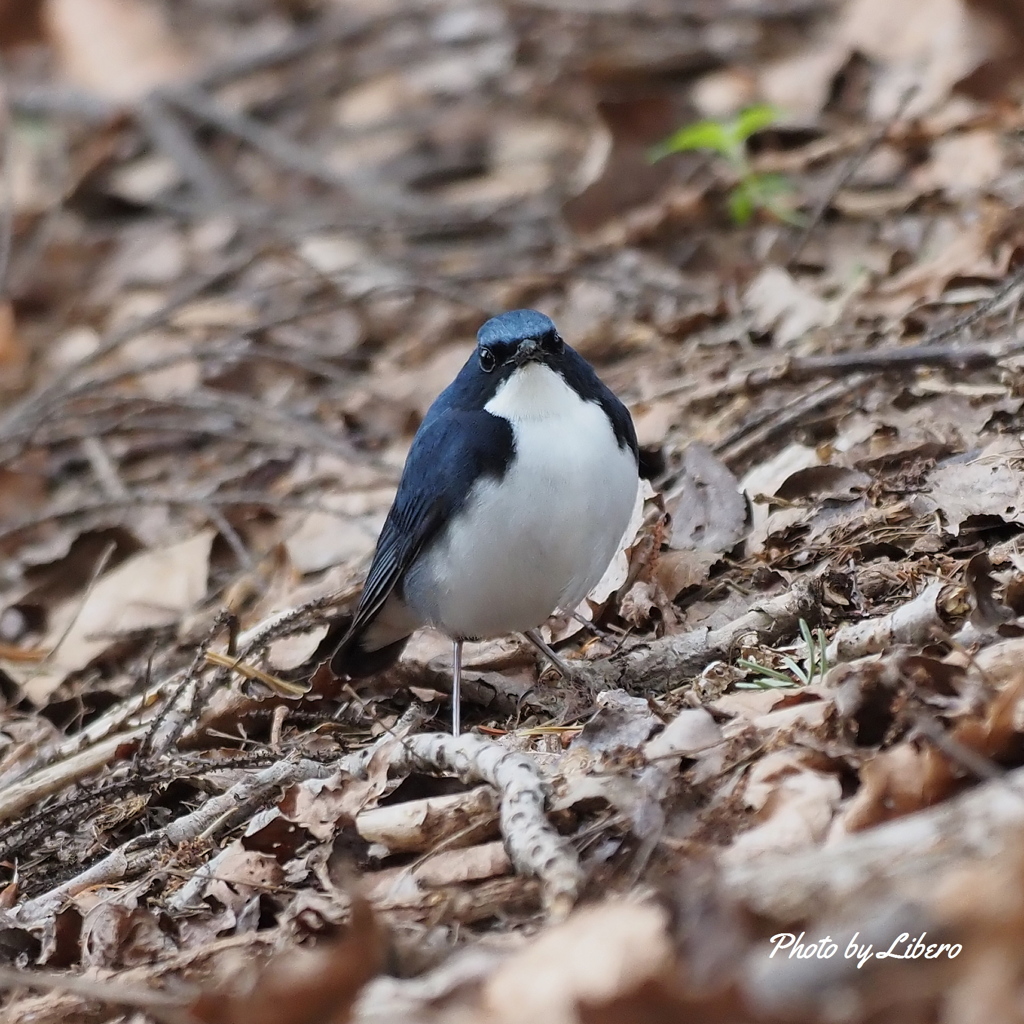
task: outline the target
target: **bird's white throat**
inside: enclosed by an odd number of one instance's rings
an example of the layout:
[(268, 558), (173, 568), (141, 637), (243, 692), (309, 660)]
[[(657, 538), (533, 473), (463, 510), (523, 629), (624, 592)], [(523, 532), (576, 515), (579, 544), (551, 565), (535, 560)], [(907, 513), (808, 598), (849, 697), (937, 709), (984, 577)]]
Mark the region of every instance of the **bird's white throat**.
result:
[(514, 372), (485, 407), (488, 412), (508, 420), (512, 427), (516, 454), (502, 479), (484, 477), (475, 484), (463, 508), (441, 540), (429, 549), (406, 579), (406, 596), (421, 618), (455, 637), (483, 638), (536, 628), (557, 608), (572, 610), (600, 579), (617, 550), (633, 509), (639, 481), (633, 452), (619, 445), (607, 415), (599, 403), (583, 400), (558, 373), (541, 364), (530, 363)]
[(486, 411), (504, 418), (513, 423), (562, 417), (579, 404), (581, 399), (568, 385), (560, 374), (546, 365), (536, 362), (529, 362), (515, 370), (500, 387), (485, 407)]

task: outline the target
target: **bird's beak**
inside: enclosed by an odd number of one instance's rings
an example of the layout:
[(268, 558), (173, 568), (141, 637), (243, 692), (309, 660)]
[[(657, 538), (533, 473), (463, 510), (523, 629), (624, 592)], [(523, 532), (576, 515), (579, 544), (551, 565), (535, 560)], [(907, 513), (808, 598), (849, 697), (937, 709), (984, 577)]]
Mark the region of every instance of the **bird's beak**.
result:
[(516, 367), (520, 367), (528, 362), (540, 360), (543, 356), (543, 350), (540, 341), (536, 339), (526, 339), (518, 345), (515, 353), (514, 360)]

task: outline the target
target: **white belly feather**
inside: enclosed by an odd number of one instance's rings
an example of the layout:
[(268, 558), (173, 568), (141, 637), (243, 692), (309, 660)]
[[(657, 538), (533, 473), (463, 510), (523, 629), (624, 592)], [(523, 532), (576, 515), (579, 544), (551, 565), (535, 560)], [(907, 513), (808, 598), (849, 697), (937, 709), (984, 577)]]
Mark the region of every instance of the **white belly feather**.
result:
[(488, 404), (486, 410), (511, 421), (517, 452), (508, 473), (500, 482), (491, 479), (480, 482), (446, 536), (428, 551), (406, 578), (405, 597), (412, 610), (426, 622), (457, 638), (487, 638), (538, 627), (557, 609), (572, 610), (598, 582), (617, 551), (633, 510), (638, 487), (637, 465), (631, 451), (620, 448), (604, 411), (595, 403), (582, 401), (557, 373), (536, 362), (517, 371)]

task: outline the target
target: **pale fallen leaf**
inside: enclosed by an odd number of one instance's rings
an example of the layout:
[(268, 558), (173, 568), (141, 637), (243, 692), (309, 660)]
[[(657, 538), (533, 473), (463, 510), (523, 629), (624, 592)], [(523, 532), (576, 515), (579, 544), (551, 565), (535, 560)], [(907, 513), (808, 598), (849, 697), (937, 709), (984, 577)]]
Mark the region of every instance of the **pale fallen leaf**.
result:
[(74, 85), (115, 101), (130, 103), (140, 99), (153, 89), (183, 79), (190, 71), (190, 62), (183, 48), (173, 36), (158, 4), (145, 0), (46, 0), (44, 7), (45, 27), (65, 77)]
[(284, 525), (286, 532), (285, 547), (293, 569), (302, 574), (317, 572), (332, 566), (353, 563), (368, 557), (373, 551), (394, 492), (393, 487), (348, 495), (329, 495), (321, 499), (321, 504), (337, 506), (337, 512), (322, 510), (292, 514), (286, 517)]
[(410, 866), (392, 868), (366, 876), (367, 885), (366, 896), (375, 902), (386, 901), (416, 902), (410, 882), (415, 884), (415, 892), (422, 901), (424, 891), (433, 888), (480, 880), (508, 874), (513, 870), (502, 841), (492, 841), (474, 846), (440, 852), (425, 858)]
[(466, 361), (471, 351), (465, 343), (447, 346), (434, 353), (423, 364), (412, 366), (397, 366), (393, 361), (382, 359), (377, 366), (370, 387), (377, 400), (395, 406), (407, 408), (422, 417), (441, 391), (450, 383)]
[(712, 551), (680, 550), (670, 550), (660, 554), (654, 570), (656, 583), (667, 600), (672, 601), (685, 589), (702, 584), (709, 578), (711, 568), (720, 560), (720, 555)]
[(736, 478), (724, 463), (719, 460), (708, 447), (698, 442), (692, 442), (684, 451), (679, 481), (665, 496), (665, 506), (672, 519), (669, 543), (672, 547), (712, 552), (726, 552), (736, 545), (746, 532), (747, 502)]
[(28, 695), (35, 701), (42, 701), (58, 686), (68, 673), (82, 669), (107, 649), (121, 633), (168, 626), (194, 607), (206, 595), (210, 549), (216, 531), (206, 530), (183, 542), (161, 549), (142, 552), (100, 577), (84, 599), (80, 596), (68, 600), (52, 614), (49, 642), (57, 644), (52, 656), (40, 670), (24, 681)]
[(270, 645), (268, 652), (268, 662), (275, 671), (294, 669), (308, 661), (328, 632), (329, 626), (325, 624), (310, 631), (281, 638)]
[(715, 745), (723, 740), (722, 731), (709, 712), (703, 708), (686, 708), (681, 711), (667, 724), (663, 730), (646, 743), (644, 750), (648, 759), (652, 760), (691, 755)]
[(635, 749), (645, 741), (658, 721), (645, 698), (632, 696), (621, 690), (608, 690), (598, 694), (596, 700), (597, 710), (571, 745), (574, 752), (585, 749), (596, 755), (602, 755), (619, 750)]
[(921, 190), (942, 189), (950, 199), (963, 199), (993, 184), (1003, 170), (1005, 156), (1001, 138), (994, 130), (979, 129), (937, 139), (933, 145), (931, 159), (913, 175), (915, 183)]
[(764, 758), (752, 768), (745, 795), (747, 803), (761, 810), (759, 825), (737, 837), (722, 855), (729, 862), (743, 861), (767, 852), (794, 849), (824, 840), (842, 796), (841, 783), (835, 775), (808, 769), (801, 762), (800, 756), (789, 751), (782, 751)]
[(798, 282), (783, 268), (769, 265), (750, 284), (743, 296), (743, 305), (750, 315), (754, 328), (761, 333), (773, 333), (776, 345), (784, 347), (799, 339), (814, 328), (828, 326), (836, 321), (838, 309), (815, 294), (806, 283)]
[(760, 496), (772, 497), (790, 476), (796, 472), (822, 463), (822, 458), (815, 449), (794, 442), (766, 461), (755, 464), (740, 482), (740, 487), (751, 501), (751, 516), (752, 520), (748, 544), (756, 550), (756, 543), (764, 544), (764, 528), (770, 513), (769, 505), (755, 500)]
[[(846, 5), (837, 24), (829, 25), (826, 33), (801, 52), (769, 66), (760, 76), (760, 95), (793, 115), (816, 116), (827, 102), (834, 79), (853, 52), (866, 56), (874, 65), (868, 101), (869, 116), (876, 121), (890, 119), (903, 103), (911, 115), (931, 110), (950, 96), (955, 85), (976, 69), (1005, 50), (1011, 32), (997, 33), (962, 0), (905, 0), (897, 5), (889, 0), (854, 0)], [(907, 101), (907, 90), (913, 87), (916, 91)]]
[(939, 300), (951, 279), (959, 277), (973, 277), (994, 280), (1002, 279), (1007, 269), (1010, 251), (1004, 246), (994, 253), (992, 241), (1002, 229), (1003, 219), (1002, 206), (979, 204), (967, 218), (953, 217), (940, 219), (934, 224), (921, 259), (879, 285), (879, 296), (895, 296), (898, 300), (883, 307), (897, 313), (904, 312), (908, 303)]
[(251, 897), (283, 885), (285, 881), (284, 870), (276, 857), (266, 853), (245, 849), (240, 840), (234, 840), (217, 858), (216, 873), (204, 889), (204, 894), (213, 896), (237, 913)]
[(969, 461), (948, 463), (933, 470), (927, 477), (928, 495), (943, 514), (948, 532), (957, 536), (964, 520), (970, 516), (979, 515), (995, 516), (1008, 523), (1024, 523), (1024, 475), (1019, 462), (1010, 460), (1004, 440), (995, 442)]
[(107, 892), (104, 900), (98, 902), (83, 917), (79, 941), (83, 965), (91, 967), (126, 967), (151, 963), (174, 952), (176, 947), (173, 939), (162, 927), (158, 914), (150, 909), (138, 906), (135, 899), (124, 899), (118, 894)]

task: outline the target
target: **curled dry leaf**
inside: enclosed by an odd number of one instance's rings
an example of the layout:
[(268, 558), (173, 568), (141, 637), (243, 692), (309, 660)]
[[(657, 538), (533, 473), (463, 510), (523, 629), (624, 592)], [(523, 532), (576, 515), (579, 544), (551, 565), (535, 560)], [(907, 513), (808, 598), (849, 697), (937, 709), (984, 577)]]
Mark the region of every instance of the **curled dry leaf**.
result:
[(933, 470), (927, 479), (929, 497), (936, 505), (945, 519), (947, 530), (955, 536), (959, 533), (964, 520), (971, 516), (988, 515), (997, 517), (1008, 523), (1024, 523), (1024, 474), (1016, 461), (1011, 461), (1010, 455), (1020, 456), (1020, 448), (1015, 445), (1009, 452), (1005, 440), (999, 440), (970, 457), (948, 463)]
[(906, 741), (889, 750), (879, 752), (862, 766), (860, 774), (861, 787), (836, 822), (836, 834), (859, 831), (932, 805), (948, 796), (956, 787), (947, 757), (930, 745)]
[(397, 905), (427, 909), (430, 903), (430, 890), (506, 875), (512, 872), (512, 865), (502, 843), (495, 841), (455, 850), (444, 850), (419, 860), (412, 865), (392, 868), (367, 875), (368, 888), (367, 895), (377, 905)]
[(644, 749), (648, 760), (694, 755), (722, 741), (722, 731), (709, 712), (703, 708), (688, 708), (682, 710), (667, 724), (663, 730), (647, 742)]
[[(752, 514), (751, 528), (748, 539), (748, 548), (756, 552), (763, 548), (770, 511), (769, 505), (758, 498), (772, 497), (792, 474), (810, 467), (821, 465), (822, 459), (817, 450), (801, 444), (793, 443), (784, 448), (771, 458), (755, 464), (740, 482), (740, 486), (751, 502)], [(799, 515), (804, 515), (803, 510), (797, 510)]]
[(469, 845), (498, 834), (497, 800), (491, 787), (478, 787), (466, 792), (397, 803), (364, 811), (356, 816), (356, 827), (364, 840), (385, 846), (391, 853), (417, 852), (431, 850), (443, 844), (446, 849)]

